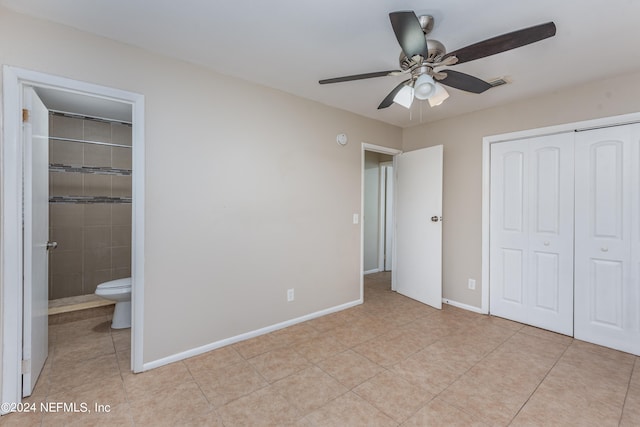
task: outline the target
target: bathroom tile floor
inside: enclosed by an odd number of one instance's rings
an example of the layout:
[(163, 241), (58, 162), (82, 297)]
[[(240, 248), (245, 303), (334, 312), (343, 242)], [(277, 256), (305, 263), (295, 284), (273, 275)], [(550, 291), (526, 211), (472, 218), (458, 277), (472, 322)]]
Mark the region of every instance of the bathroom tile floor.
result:
[(109, 413), (15, 413), (0, 418), (0, 426), (133, 425), (166, 426), (455, 426), (640, 426), (640, 358), (503, 319), (481, 315), (447, 306), (438, 311), (390, 291), (389, 273), (381, 273), (365, 277), (365, 304), (139, 374), (130, 373), (130, 330), (110, 330), (108, 316), (50, 326), (50, 356), (33, 395), (24, 402), (85, 403), (93, 410), (94, 404), (109, 405)]

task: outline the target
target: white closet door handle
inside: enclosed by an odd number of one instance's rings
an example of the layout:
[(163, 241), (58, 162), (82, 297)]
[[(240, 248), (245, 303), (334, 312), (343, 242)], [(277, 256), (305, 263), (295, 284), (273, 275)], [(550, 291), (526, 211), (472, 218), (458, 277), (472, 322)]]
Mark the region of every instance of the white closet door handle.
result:
[(601, 250), (603, 252), (608, 252), (608, 247), (602, 247)]
[(550, 244), (550, 242), (548, 241), (544, 241), (544, 246), (549, 246)]

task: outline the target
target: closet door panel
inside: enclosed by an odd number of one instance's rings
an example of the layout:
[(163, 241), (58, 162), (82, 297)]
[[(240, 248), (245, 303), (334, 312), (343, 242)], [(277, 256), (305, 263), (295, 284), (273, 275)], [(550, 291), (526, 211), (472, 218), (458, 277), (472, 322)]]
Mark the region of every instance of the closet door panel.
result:
[(637, 246), (638, 215), (633, 213), (637, 209), (638, 185), (635, 175), (640, 163), (636, 154), (640, 125), (628, 125), (577, 133), (575, 150), (576, 176), (575, 303), (575, 337), (587, 341), (624, 351), (640, 354), (640, 332), (638, 317), (640, 306), (638, 286), (637, 264), (633, 248)]
[(589, 294), (589, 318), (594, 325), (620, 330), (624, 328), (622, 323), (623, 301), (623, 275), (624, 266), (623, 262), (598, 259), (591, 259), (589, 275), (590, 277), (588, 290)]
[(573, 334), (573, 157), (573, 134), (569, 133), (529, 139), (530, 160), (530, 170), (529, 174), (530, 188), (529, 202), (531, 217), (529, 231), (529, 260), (531, 276), (528, 299), (529, 315), (529, 324), (569, 335)]
[(572, 334), (573, 328), (572, 308), (573, 300), (573, 161), (573, 134), (563, 134), (495, 144), (491, 148), (491, 163), (490, 310), (492, 314), (566, 334)]
[[(551, 237), (554, 241), (554, 247), (558, 246), (557, 240), (560, 227), (560, 159), (561, 151), (559, 147), (544, 146), (536, 150), (533, 142), (533, 164), (534, 169), (532, 190), (534, 199), (533, 226), (532, 235), (537, 236), (544, 235), (546, 239), (543, 243), (542, 247), (551, 247)], [(553, 253), (539, 249), (533, 251), (533, 281), (534, 291), (532, 303), (533, 308), (557, 314), (559, 307), (560, 265), (558, 253)]]
[(560, 220), (560, 172), (560, 161), (561, 153), (559, 147), (549, 147), (547, 146), (533, 151), (534, 163), (534, 169), (533, 177), (534, 181), (533, 194), (535, 199), (533, 204), (534, 208), (534, 233), (547, 233), (554, 236), (558, 236)]
[(592, 181), (589, 207), (592, 211), (592, 234), (595, 238), (618, 242), (622, 241), (623, 215), (623, 167), (622, 163), (624, 151), (623, 146), (623, 141), (610, 140), (591, 144), (588, 161), (590, 165), (589, 177)]
[(491, 209), (490, 276), (490, 310), (492, 314), (525, 323), (527, 318), (524, 308), (528, 273), (528, 240), (527, 229), (528, 213), (524, 207), (527, 202), (528, 192), (526, 174), (527, 147), (519, 142), (505, 142), (491, 146)]
[(533, 303), (533, 307), (536, 309), (551, 312), (549, 313), (557, 314), (559, 310), (560, 276), (560, 264), (558, 254), (553, 254), (541, 252), (535, 252), (534, 257), (535, 263), (533, 284), (535, 288), (535, 293)]
[(509, 151), (503, 155), (501, 160), (502, 166), (502, 181), (503, 185), (502, 204), (503, 212), (501, 224), (502, 230), (507, 232), (524, 233), (524, 214), (525, 185), (525, 153), (521, 151)]
[(503, 285), (501, 299), (506, 302), (513, 303), (519, 305), (523, 305), (523, 289), (524, 285), (523, 268), (523, 251), (518, 249), (510, 249), (502, 248), (501, 276)]
[(524, 303), (523, 290), (525, 283), (524, 271), (526, 267), (524, 263), (526, 259), (525, 253), (526, 247), (526, 237), (524, 225), (525, 218), (524, 205), (526, 187), (525, 186), (525, 154), (521, 151), (509, 151), (502, 157), (504, 190), (502, 201), (503, 212), (502, 217), (502, 234), (503, 245), (501, 249), (502, 253), (502, 300), (519, 306)]

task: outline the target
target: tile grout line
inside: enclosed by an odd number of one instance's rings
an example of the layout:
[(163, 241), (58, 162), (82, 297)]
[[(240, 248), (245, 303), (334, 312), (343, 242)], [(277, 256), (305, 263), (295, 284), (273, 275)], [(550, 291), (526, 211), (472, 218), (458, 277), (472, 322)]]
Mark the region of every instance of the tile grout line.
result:
[(621, 426), (625, 408), (631, 385), (636, 366), (638, 363), (638, 357), (634, 358), (634, 363), (631, 370), (631, 374), (630, 374), (626, 392), (624, 397), (619, 420), (618, 425)]
[[(379, 334), (372, 338), (354, 346), (348, 348), (344, 351), (337, 354), (340, 354), (350, 350), (374, 364), (380, 366), (383, 370), (372, 377), (353, 387), (347, 391), (353, 393), (368, 403), (393, 420), (396, 420), (389, 414), (388, 414), (381, 408), (364, 398), (354, 391), (357, 387), (361, 385), (384, 372), (394, 374), (390, 367), (381, 365), (371, 359), (365, 355), (359, 352), (354, 348), (360, 345), (373, 340), (385, 334)], [(401, 423), (397, 423), (400, 425), (405, 422), (439, 396), (442, 391), (436, 394), (429, 400), (422, 405)], [(412, 353), (408, 356), (404, 360), (421, 351), (446, 338), (446, 335), (439, 338), (420, 349)], [(518, 331), (514, 331), (514, 333), (497, 346), (495, 349), (488, 353), (485, 357), (489, 355), (510, 338), (515, 335)], [(456, 381), (469, 370), (483, 359), (483, 358), (455, 379), (452, 383)], [(418, 320), (417, 318), (402, 325), (395, 325), (398, 326), (405, 326)], [(429, 317), (427, 316), (437, 313), (433, 312), (423, 317)], [(328, 372), (327, 374), (334, 378)], [(334, 380), (339, 382), (335, 377)], [(396, 364), (401, 362), (400, 360)], [(467, 412), (463, 411), (469, 415)]]
[(571, 344), (564, 349), (562, 353), (557, 359), (552, 366), (536, 386), (524, 403), (520, 407), (516, 413), (511, 419), (507, 425), (511, 425), (515, 419), (530, 400), (531, 398), (537, 391), (540, 386), (563, 357), (566, 352), (569, 348)]
[[(439, 392), (434, 398), (434, 399), (438, 397), (447, 390), (454, 384), (458, 381), (472, 369), (492, 354), (500, 347), (519, 332), (519, 328), (518, 330), (513, 330), (513, 333), (504, 340), (482, 358), (472, 365), (466, 370), (459, 375), (446, 387)], [(476, 419), (481, 418), (476, 414), (469, 413), (466, 409), (455, 404), (442, 399), (446, 403), (456, 408), (462, 412)], [(481, 420), (485, 425), (484, 419)], [(502, 329), (508, 329), (507, 327)]]
[[(196, 378), (191, 370), (186, 363), (182, 362), (185, 368), (197, 386), (200, 392), (209, 406), (210, 412), (214, 412), (220, 422), (224, 425), (224, 423), (217, 409), (204, 392), (200, 383)], [(130, 415), (133, 417), (133, 414)]]
[[(373, 403), (358, 394), (354, 390), (359, 386), (370, 380), (383, 372), (392, 372), (385, 366), (383, 366), (375, 362), (365, 355), (360, 353), (354, 349), (356, 347), (379, 337), (386, 333), (378, 334), (371, 338), (355, 345), (349, 346), (343, 343), (338, 339), (339, 342), (347, 348), (327, 358), (314, 362), (308, 361), (313, 365), (345, 388), (346, 391), (324, 403), (321, 408), (317, 408), (314, 412), (342, 397), (350, 393), (351, 393), (388, 417), (395, 422), (395, 419)], [(323, 369), (319, 364), (329, 358), (334, 357), (337, 355), (346, 353), (348, 350), (355, 354), (382, 368), (382, 371), (377, 373), (364, 381), (349, 388), (330, 373)], [(307, 414), (300, 419), (306, 419), (309, 414)], [(364, 315), (369, 317), (376, 318), (373, 316)], [(402, 423), (395, 423), (399, 426)]]

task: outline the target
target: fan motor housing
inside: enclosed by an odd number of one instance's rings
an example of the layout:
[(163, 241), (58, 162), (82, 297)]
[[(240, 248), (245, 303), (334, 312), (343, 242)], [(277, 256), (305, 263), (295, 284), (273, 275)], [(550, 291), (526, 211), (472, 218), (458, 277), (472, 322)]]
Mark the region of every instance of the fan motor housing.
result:
[(446, 54), (446, 48), (442, 43), (437, 40), (427, 39), (428, 55), (427, 61), (432, 62)]
[[(425, 62), (432, 63), (436, 62), (446, 54), (446, 49), (442, 43), (437, 40), (427, 39), (428, 57), (423, 59)], [(399, 59), (400, 68), (405, 71), (414, 67), (422, 64), (417, 64), (412, 58), (408, 58), (405, 53), (401, 51)]]

